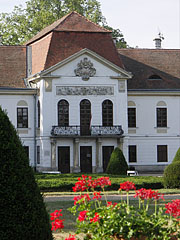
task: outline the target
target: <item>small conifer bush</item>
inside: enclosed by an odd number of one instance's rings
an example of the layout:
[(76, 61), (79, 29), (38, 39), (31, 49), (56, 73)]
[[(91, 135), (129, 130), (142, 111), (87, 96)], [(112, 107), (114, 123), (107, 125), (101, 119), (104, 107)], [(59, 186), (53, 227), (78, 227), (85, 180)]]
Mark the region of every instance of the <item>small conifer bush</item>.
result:
[(165, 168), (163, 178), (164, 176), (164, 187), (169, 188), (180, 188), (180, 148), (179, 148), (171, 164), (170, 164)]
[(128, 165), (122, 151), (117, 147), (118, 148), (115, 148), (111, 155), (110, 160), (107, 167), (106, 173), (111, 174), (126, 175), (128, 169)]
[(38, 187), (35, 181), (33, 170), (29, 165), (29, 161), (24, 151), (23, 147), (14, 127), (9, 120), (7, 114), (0, 108), (0, 217), (1, 221), (0, 228), (0, 239), (5, 240), (53, 240), (49, 221), (49, 217), (46, 211), (44, 203)]

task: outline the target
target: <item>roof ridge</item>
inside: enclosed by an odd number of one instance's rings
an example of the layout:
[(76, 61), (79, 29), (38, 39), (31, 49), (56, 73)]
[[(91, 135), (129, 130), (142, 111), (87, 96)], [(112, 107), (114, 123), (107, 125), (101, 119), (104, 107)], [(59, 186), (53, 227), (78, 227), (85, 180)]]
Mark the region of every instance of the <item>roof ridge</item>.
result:
[(79, 13), (75, 11), (70, 12), (72, 13), (75, 13), (80, 16), (80, 17), (85, 19), (87, 22), (91, 23), (105, 31), (109, 32), (109, 33), (113, 32), (107, 29), (92, 21), (83, 15), (82, 15)]

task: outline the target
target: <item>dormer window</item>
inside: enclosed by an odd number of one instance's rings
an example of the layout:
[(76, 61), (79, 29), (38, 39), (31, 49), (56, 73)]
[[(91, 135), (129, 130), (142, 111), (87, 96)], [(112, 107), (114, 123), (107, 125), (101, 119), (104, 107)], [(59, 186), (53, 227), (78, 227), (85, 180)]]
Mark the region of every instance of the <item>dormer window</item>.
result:
[(147, 79), (150, 80), (162, 80), (162, 78), (158, 75), (154, 75), (156, 74), (152, 75)]

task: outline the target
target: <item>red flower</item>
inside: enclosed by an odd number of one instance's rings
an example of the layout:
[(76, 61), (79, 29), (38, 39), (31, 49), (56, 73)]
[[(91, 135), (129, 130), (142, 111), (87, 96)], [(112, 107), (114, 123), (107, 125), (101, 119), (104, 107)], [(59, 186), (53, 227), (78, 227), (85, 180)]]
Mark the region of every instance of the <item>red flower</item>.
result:
[(138, 197), (142, 200), (147, 199), (153, 199), (157, 200), (161, 198), (162, 199), (164, 200), (163, 194), (158, 193), (158, 191), (154, 191), (151, 189), (147, 189), (141, 188), (141, 189), (136, 191), (136, 193), (134, 197)]
[(90, 222), (97, 222), (101, 219), (100, 218), (98, 213), (95, 213), (95, 217), (91, 219), (90, 218)]
[(101, 193), (102, 192), (94, 192), (93, 195), (94, 195), (93, 199), (97, 199), (97, 200), (102, 198)]
[(77, 235), (72, 235), (70, 234), (68, 238), (65, 238), (65, 240), (76, 240), (75, 236)]
[(50, 214), (51, 216), (51, 218), (49, 219), (53, 220), (63, 215), (61, 213), (62, 209), (58, 210), (60, 211), (56, 210), (52, 213)]
[(175, 218), (179, 218), (180, 216), (180, 199), (175, 199), (177, 200), (172, 200), (172, 202), (165, 204), (165, 208), (167, 209), (165, 213), (167, 213), (175, 217)]
[(125, 181), (127, 182), (120, 183), (120, 187), (119, 190), (121, 191), (122, 190), (126, 190), (124, 191), (129, 192), (129, 190), (136, 190), (135, 184), (133, 182)]
[(78, 220), (80, 221), (80, 222), (85, 220), (87, 217), (86, 213), (89, 211), (83, 210), (85, 211), (81, 211), (79, 214)]
[(97, 186), (100, 186), (101, 188), (105, 188), (104, 187), (109, 185), (110, 187), (111, 185), (111, 180), (110, 182), (109, 177), (100, 177), (102, 178), (98, 178), (97, 181)]
[(118, 204), (116, 202), (112, 204), (112, 201), (108, 202), (107, 203), (107, 207), (113, 206), (114, 207)]
[(82, 175), (82, 178), (78, 178), (78, 182), (75, 183), (75, 187), (73, 187), (73, 191), (75, 192), (80, 191), (84, 191), (88, 188), (88, 184), (87, 179), (86, 181), (87, 176)]
[(52, 226), (51, 230), (55, 230), (56, 232), (57, 229), (61, 229), (65, 227), (64, 226), (63, 224), (64, 218), (63, 220), (57, 219), (56, 218), (54, 222), (52, 222)]
[[(89, 195), (90, 194), (83, 194), (85, 195), (75, 196), (73, 200), (74, 200), (74, 205), (76, 205), (76, 204), (80, 199), (84, 199), (83, 203), (86, 201), (90, 201), (91, 199)], [(79, 202), (79, 204), (80, 204), (80, 203)]]

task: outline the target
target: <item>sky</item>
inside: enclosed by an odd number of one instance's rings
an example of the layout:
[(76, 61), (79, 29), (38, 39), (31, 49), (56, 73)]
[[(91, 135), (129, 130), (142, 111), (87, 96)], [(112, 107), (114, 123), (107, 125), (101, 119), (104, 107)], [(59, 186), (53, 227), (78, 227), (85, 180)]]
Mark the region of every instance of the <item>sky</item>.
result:
[[(156, 38), (159, 32), (163, 33), (164, 39), (162, 42), (162, 48), (169, 49), (180, 49), (180, 0), (97, 0), (100, 2), (103, 15), (106, 18), (108, 25), (116, 29), (120, 29), (123, 34), (126, 41), (130, 47), (149, 48), (154, 48), (155, 44), (153, 39)], [(22, 4), (25, 8), (25, 2), (28, 0), (0, 0), (0, 12), (11, 12), (15, 5)]]

